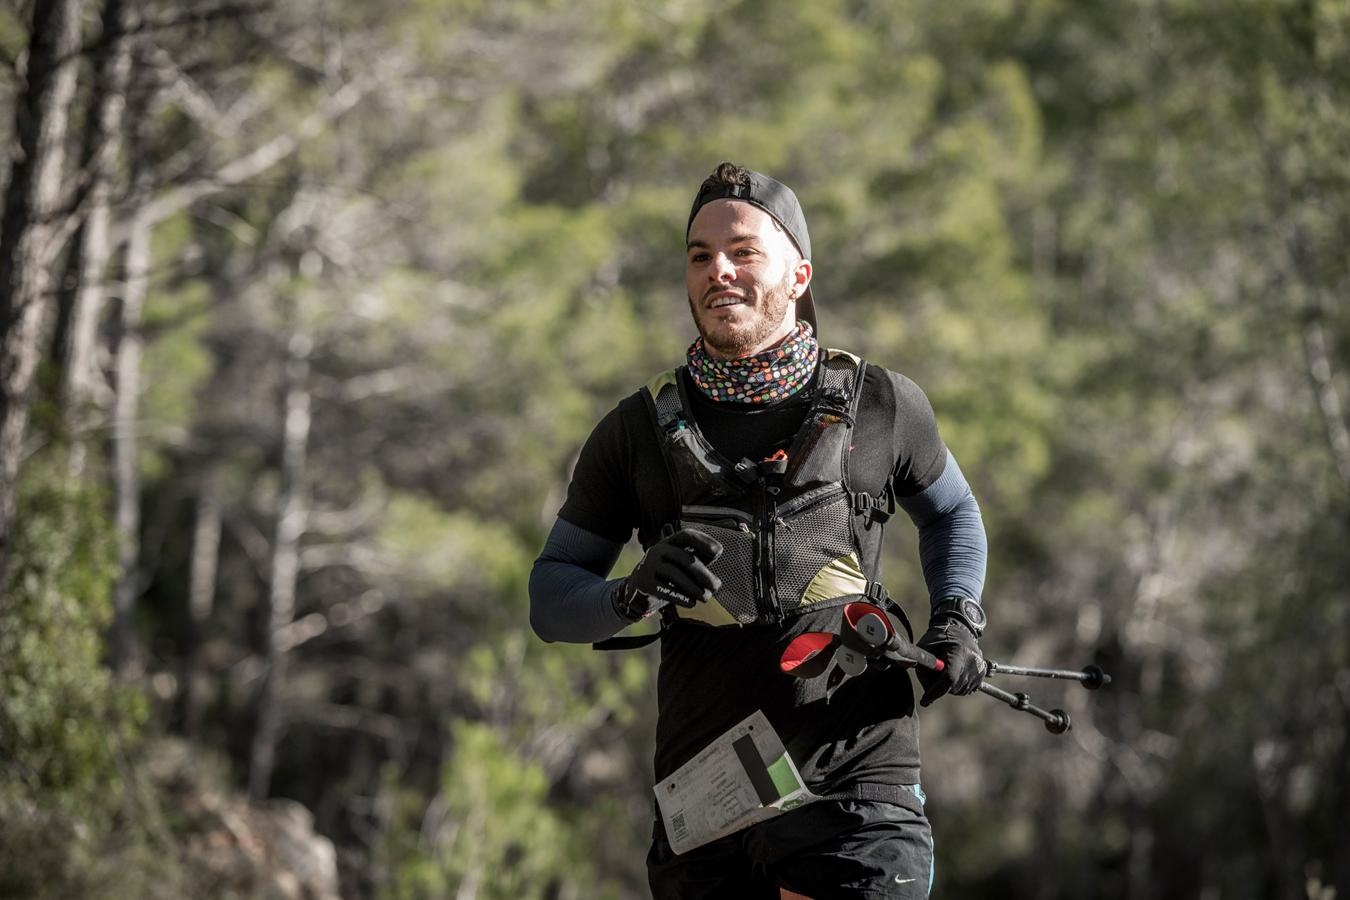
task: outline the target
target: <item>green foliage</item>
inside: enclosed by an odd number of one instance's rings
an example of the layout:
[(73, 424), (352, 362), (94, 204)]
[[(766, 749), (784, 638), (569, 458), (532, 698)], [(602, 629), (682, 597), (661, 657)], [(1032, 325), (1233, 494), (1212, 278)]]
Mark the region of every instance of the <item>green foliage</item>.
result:
[(531, 553), (507, 527), (483, 521), (477, 516), (445, 512), (421, 497), (397, 493), (391, 498), (376, 539), (376, 548), (382, 566), (403, 590), (449, 590), (466, 596), (509, 597), (521, 596), (521, 573), (527, 569), (532, 559)]
[(63, 462), (58, 455), (28, 464), (23, 472), (11, 579), (0, 624), (0, 818), (0, 895), (36, 898), (166, 896), (148, 886), (156, 873), (166, 874), (155, 862), (136, 810), (140, 800), (128, 779), (139, 748), (139, 735), (148, 710), (142, 695), (117, 683), (103, 664), (104, 632), (110, 620), (110, 589), (115, 570), (113, 534), (106, 515), (104, 490), (74, 484), (56, 467)]
[[(19, 513), (23, 526), (16, 536), (14, 562), (0, 642), (5, 702), (0, 713), (0, 737), (6, 758), (22, 762), (9, 771), (19, 775), (19, 783), (34, 792), (49, 790), (76, 798), (111, 781), (116, 772), (107, 734), (103, 731), (105, 711), (128, 716), (127, 725), (134, 728), (134, 710), (124, 705), (109, 673), (101, 666), (103, 632), (110, 620), (110, 589), (115, 572), (112, 534), (104, 509), (103, 490), (75, 490), (52, 468), (33, 464), (26, 469), (21, 486)], [(111, 738), (121, 743), (131, 733), (119, 730)]]
[[(389, 849), (392, 881), (380, 895), (395, 900), (441, 897), (460, 891), (487, 898), (546, 898), (562, 893), (598, 897), (617, 896), (613, 889), (605, 890), (569, 815), (548, 802), (549, 781), (539, 766), (519, 757), (489, 725), (460, 720), (452, 730), (453, 754), (443, 772), (441, 790), (427, 817), (420, 816), (420, 803), (409, 804), (409, 831), (395, 831)], [(411, 841), (417, 820), (421, 819), (420, 840)]]

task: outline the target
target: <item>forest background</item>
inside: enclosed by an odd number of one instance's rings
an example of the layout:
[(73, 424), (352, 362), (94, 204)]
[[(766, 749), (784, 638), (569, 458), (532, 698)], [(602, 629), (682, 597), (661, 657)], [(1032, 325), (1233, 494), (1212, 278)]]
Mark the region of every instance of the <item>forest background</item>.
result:
[[(463, 0), (6, 0), (0, 4), (0, 110), (6, 190), (0, 249), (0, 897), (643, 897), (649, 831), (654, 655), (544, 644), (529, 631), (526, 581), (583, 440), (598, 418), (651, 374), (679, 360), (693, 334), (682, 289), (682, 226), (694, 188), (724, 158), (770, 173), (796, 188), (811, 224), (823, 339), (907, 374), (924, 387), (981, 503), (990, 537), (987, 653), (1008, 662), (1103, 665), (1116, 680), (1102, 693), (1035, 685), (1038, 701), (1070, 710), (1075, 729), (1059, 739), (987, 698), (946, 699), (922, 714), (926, 787), (937, 838), (937, 895), (952, 898), (1350, 898), (1350, 280), (1350, 4), (1342, 0), (849, 0), (702, 2)], [(891, 528), (887, 564), (891, 590), (916, 612), (926, 607), (912, 527)]]

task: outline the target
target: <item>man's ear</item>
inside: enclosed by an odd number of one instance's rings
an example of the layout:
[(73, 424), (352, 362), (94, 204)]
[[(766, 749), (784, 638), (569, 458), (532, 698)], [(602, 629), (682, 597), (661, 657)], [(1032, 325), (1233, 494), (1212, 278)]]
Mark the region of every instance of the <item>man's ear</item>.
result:
[(800, 299), (810, 285), (813, 270), (810, 261), (805, 259), (800, 259), (792, 269), (792, 281), (791, 296), (795, 299)]

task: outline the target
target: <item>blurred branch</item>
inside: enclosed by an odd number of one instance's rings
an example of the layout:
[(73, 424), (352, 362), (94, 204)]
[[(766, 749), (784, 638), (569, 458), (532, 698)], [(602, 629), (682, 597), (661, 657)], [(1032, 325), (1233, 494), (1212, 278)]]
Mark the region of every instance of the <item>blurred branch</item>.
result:
[[(168, 50), (158, 45), (150, 45), (147, 60), (156, 67), (163, 83), (169, 86), (163, 90), (164, 96), (177, 102), (181, 110), (214, 136), (225, 138), (237, 134), (245, 121), (278, 98), (274, 91), (253, 90), (245, 92), (224, 110), (217, 107), (215, 100), (199, 85), (195, 79), (176, 62)], [(175, 168), (171, 163), (167, 165), (171, 171)]]
[(241, 25), (243, 30), (256, 45), (272, 52), (282, 61), (289, 65), (293, 70), (315, 84), (321, 83), (326, 75), (323, 66), (299, 59), (277, 39), (270, 29), (253, 28), (251, 22), (243, 21)]
[(270, 543), (264, 534), (250, 521), (244, 518), (232, 517), (225, 521), (228, 528), (243, 549), (252, 564), (256, 574), (264, 581), (268, 579), (270, 551)]
[(375, 396), (386, 396), (417, 385), (426, 381), (427, 373), (424, 366), (401, 366), (354, 377), (347, 380), (343, 386), (342, 393), (347, 400), (363, 400)]
[(91, 204), (93, 178), (90, 169), (84, 168), (77, 173), (67, 200), (63, 204), (63, 208), (52, 217), (58, 221), (51, 234), (51, 238), (40, 257), (41, 265), (52, 267), (85, 220)]
[[(374, 80), (367, 79), (346, 84), (320, 102), (317, 109), (303, 120), (293, 131), (281, 135), (222, 166), (212, 175), (168, 189), (147, 203), (140, 213), (151, 224), (164, 221), (201, 199), (224, 189), (238, 185), (262, 173), (294, 153), (306, 142), (317, 136), (325, 126), (355, 106), (375, 85)], [(125, 228), (114, 231), (114, 239), (120, 241), (126, 236)]]
[(1307, 373), (1311, 382), (1329, 445), (1339, 476), (1346, 487), (1350, 489), (1350, 429), (1346, 424), (1343, 405), (1335, 384), (1332, 357), (1320, 315), (1311, 318), (1305, 323), (1302, 334)]
[(328, 534), (349, 534), (357, 531), (367, 524), (382, 510), (386, 507), (386, 497), (368, 490), (358, 501), (345, 509), (323, 510), (310, 510), (310, 532)]
[(580, 754), (584, 739), (594, 733), (614, 713), (611, 707), (597, 704), (588, 709), (584, 717), (579, 720), (551, 723), (537, 730), (520, 750), (522, 758), (539, 764), (553, 784), (559, 781)]
[(294, 132), (279, 136), (249, 153), (223, 166), (211, 177), (176, 188), (157, 198), (147, 205), (146, 216), (153, 222), (162, 221), (185, 208), (196, 200), (229, 186), (233, 186), (261, 173), (292, 154), (306, 141), (318, 135), (324, 126), (356, 105), (370, 88), (370, 83), (348, 83), (321, 102), (317, 110), (301, 122)]
[(311, 701), (303, 702), (291, 701), (286, 704), (284, 718), (292, 722), (305, 722), (343, 730), (358, 731), (373, 735), (391, 743), (400, 744), (402, 740), (399, 720), (394, 716), (374, 712), (353, 706)]
[(255, 4), (229, 3), (216, 7), (160, 19), (146, 19), (124, 29), (106, 31), (93, 41), (79, 48), (75, 55), (93, 54), (101, 51), (109, 44), (124, 37), (148, 34), (197, 25), (211, 24), (223, 20), (234, 20), (245, 23), (250, 17), (266, 12), (272, 8), (272, 4), (265, 2)]
[(208, 203), (201, 214), (201, 219), (215, 225), (226, 231), (241, 245), (247, 247), (254, 247), (261, 241), (263, 236), (259, 229), (243, 217), (215, 203)]
[(182, 109), (195, 121), (217, 136), (225, 136), (231, 133), (223, 128), (224, 118), (213, 101), (175, 61), (168, 51), (157, 45), (148, 46), (148, 61), (156, 67), (167, 86), (163, 90), (164, 95), (177, 101)]
[(307, 572), (334, 566), (347, 567), (363, 572), (381, 571), (380, 558), (376, 552), (370, 548), (362, 545), (348, 542), (306, 547), (302, 552), (300, 560), (301, 568)]
[(198, 24), (207, 24), (223, 19), (246, 19), (254, 15), (269, 11), (275, 5), (269, 2), (257, 3), (226, 3), (219, 6), (168, 18), (150, 19), (130, 31), (133, 33), (152, 32)]
[(333, 630), (357, 623), (377, 613), (385, 607), (388, 601), (384, 594), (376, 590), (369, 590), (354, 604), (340, 602), (324, 613), (311, 613), (282, 628), (275, 637), (278, 647), (285, 650), (293, 649)]

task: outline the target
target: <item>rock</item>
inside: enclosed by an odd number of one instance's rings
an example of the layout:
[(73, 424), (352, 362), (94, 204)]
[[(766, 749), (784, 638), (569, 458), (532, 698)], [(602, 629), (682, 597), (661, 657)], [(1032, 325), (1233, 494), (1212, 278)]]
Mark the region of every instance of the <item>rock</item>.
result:
[(339, 900), (336, 848), (330, 839), (315, 832), (313, 814), (299, 802), (277, 798), (255, 806), (243, 794), (227, 787), (217, 764), (210, 763), (211, 754), (184, 741), (164, 740), (154, 749), (149, 770), (169, 801), (178, 807), (170, 815), (196, 895), (259, 898), (270, 900)]

